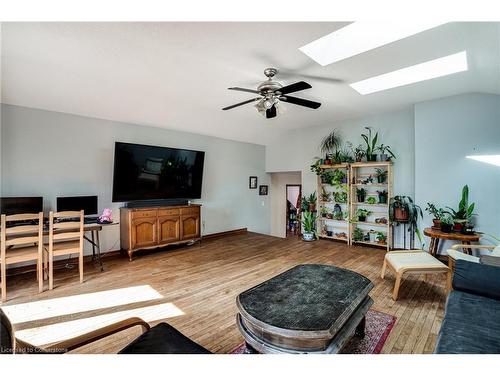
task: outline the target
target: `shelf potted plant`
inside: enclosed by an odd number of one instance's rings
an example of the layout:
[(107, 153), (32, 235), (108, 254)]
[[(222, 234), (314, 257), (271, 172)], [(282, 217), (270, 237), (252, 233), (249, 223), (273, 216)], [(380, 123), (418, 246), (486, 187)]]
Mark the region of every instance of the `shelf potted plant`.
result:
[(378, 195), (378, 200), (379, 204), (387, 204), (388, 193), (387, 190), (382, 190), (384, 191), (377, 191)]
[(425, 210), (426, 211), (433, 216), (433, 226), (432, 228), (436, 229), (440, 229), (440, 226), (441, 220), (445, 212), (442, 208), (438, 208), (434, 203), (428, 202), (426, 207)]
[(368, 233), (369, 235), (369, 241), (373, 243), (375, 243), (377, 240), (377, 232), (375, 230), (371, 229), (371, 231), (370, 229)]
[[(332, 159), (334, 154), (338, 153), (338, 150), (341, 145), (341, 138), (337, 130), (335, 129), (322, 139), (320, 146), (320, 151), (327, 156), (325, 156), (325, 164), (333, 164), (332, 163)], [(329, 162), (327, 163), (327, 159)]]
[(315, 234), (315, 224), (316, 216), (314, 212), (310, 211), (307, 211), (302, 213), (301, 224), (302, 224), (303, 232), (303, 240), (306, 241), (314, 241), (316, 237)]
[(326, 234), (328, 237), (332, 237), (333, 235), (333, 228), (330, 226), (326, 226)]
[(353, 231), (352, 236), (352, 240), (355, 241), (363, 241), (364, 237), (364, 233), (363, 232), (360, 228), (355, 228)]
[(447, 213), (443, 215), (440, 221), (440, 227), (441, 231), (445, 233), (449, 233), (452, 232), (453, 227), (454, 223), (454, 220), (452, 215), (448, 213)]
[(320, 213), (322, 218), (326, 218), (327, 216), (328, 211), (326, 207), (321, 207), (320, 209)]
[(365, 151), (362, 145), (361, 144), (354, 147), (352, 143), (351, 142), (347, 142), (347, 145), (350, 152), (350, 155), (354, 157), (354, 161), (358, 162), (362, 162), (365, 155)]
[(388, 170), (380, 168), (376, 168), (375, 171), (375, 175), (379, 184), (385, 183), (387, 179), (388, 174)]
[(366, 200), (368, 204), (376, 204), (376, 198), (372, 196), (371, 196), (366, 199)]
[(396, 159), (396, 158), (393, 152), (391, 151), (390, 146), (387, 146), (383, 144), (377, 147), (377, 150), (380, 151), (379, 157), (380, 159), (380, 161), (388, 161), (392, 159)]
[(364, 209), (357, 209), (356, 212), (356, 220), (360, 222), (366, 222), (366, 219), (372, 212), (368, 210)]
[(341, 168), (338, 168), (333, 171), (331, 180), (333, 185), (337, 187), (340, 187), (340, 185), (348, 183), (347, 182), (347, 174), (345, 170)]
[(336, 211), (335, 213), (334, 211), (333, 218), (336, 220), (342, 221), (344, 218), (344, 213), (343, 215), (342, 211)]
[(379, 231), (378, 233), (377, 231), (376, 239), (379, 244), (385, 245), (387, 240), (387, 237), (385, 233)]
[(461, 231), (463, 224), (470, 222), (470, 220), (474, 214), (473, 211), (474, 211), (475, 203), (470, 204), (468, 203), (469, 191), (468, 185), (465, 185), (462, 189), (462, 195), (461, 199), (459, 203), (458, 210), (455, 210), (449, 207), (445, 207), (448, 209), (447, 213), (451, 214), (454, 220), (454, 231)]
[(366, 194), (366, 190), (363, 188), (358, 188), (356, 189), (357, 201), (362, 203), (363, 202), (365, 201)]
[(322, 189), (321, 198), (322, 202), (329, 202), (331, 199), (331, 193), (327, 192), (323, 187)]
[(372, 128), (370, 127), (366, 127), (364, 128), (368, 130), (368, 134), (361, 134), (361, 136), (365, 142), (366, 146), (365, 152), (366, 156), (368, 162), (373, 162), (377, 160), (377, 154), (375, 153), (377, 149), (378, 131), (372, 138)]

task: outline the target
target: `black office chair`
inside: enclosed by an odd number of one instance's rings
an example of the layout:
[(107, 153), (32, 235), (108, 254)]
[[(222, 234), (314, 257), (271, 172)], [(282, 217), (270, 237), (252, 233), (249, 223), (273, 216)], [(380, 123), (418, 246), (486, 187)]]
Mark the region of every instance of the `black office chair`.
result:
[(120, 351), (118, 354), (211, 354), (211, 352), (188, 338), (167, 323), (161, 323), (151, 328), (148, 323), (139, 318), (130, 318), (93, 331), (74, 338), (62, 341), (45, 348), (41, 348), (34, 346), (15, 338), (14, 330), (8, 318), (0, 308), (0, 319), (1, 323), (0, 340), (0, 354), (9, 354), (18, 353), (33, 354), (37, 353), (44, 354), (48, 354), (65, 353), (114, 334), (134, 326), (142, 326), (144, 332), (137, 338)]

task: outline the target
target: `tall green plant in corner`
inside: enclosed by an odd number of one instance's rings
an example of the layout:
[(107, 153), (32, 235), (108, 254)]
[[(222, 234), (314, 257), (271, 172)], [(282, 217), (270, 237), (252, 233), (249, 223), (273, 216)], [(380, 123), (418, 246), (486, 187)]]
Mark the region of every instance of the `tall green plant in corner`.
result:
[(366, 127), (364, 128), (368, 130), (368, 134), (361, 134), (361, 136), (365, 142), (366, 146), (366, 153), (367, 161), (376, 161), (376, 155), (375, 153), (377, 149), (378, 133), (378, 131), (372, 138), (372, 128), (370, 127)]

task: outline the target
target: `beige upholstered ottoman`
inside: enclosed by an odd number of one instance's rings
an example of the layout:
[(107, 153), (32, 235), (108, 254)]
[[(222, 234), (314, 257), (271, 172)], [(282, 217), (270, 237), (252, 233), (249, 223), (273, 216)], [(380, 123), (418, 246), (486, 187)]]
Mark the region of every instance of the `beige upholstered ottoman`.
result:
[(387, 265), (396, 273), (396, 280), (392, 296), (393, 300), (397, 300), (402, 276), (406, 273), (426, 274), (435, 273), (447, 273), (447, 282), (446, 287), (448, 292), (451, 288), (451, 269), (442, 263), (427, 252), (420, 250), (405, 250), (401, 251), (391, 251), (386, 254), (383, 265), (381, 275), (382, 279), (384, 278)]

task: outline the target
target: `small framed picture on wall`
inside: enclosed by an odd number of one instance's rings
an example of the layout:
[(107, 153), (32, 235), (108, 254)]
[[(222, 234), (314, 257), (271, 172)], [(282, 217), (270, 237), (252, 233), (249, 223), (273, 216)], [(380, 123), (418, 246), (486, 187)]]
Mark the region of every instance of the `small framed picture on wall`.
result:
[(268, 195), (268, 185), (260, 185), (259, 188), (259, 195)]
[(257, 176), (250, 176), (249, 179), (249, 188), (252, 189), (257, 189)]

